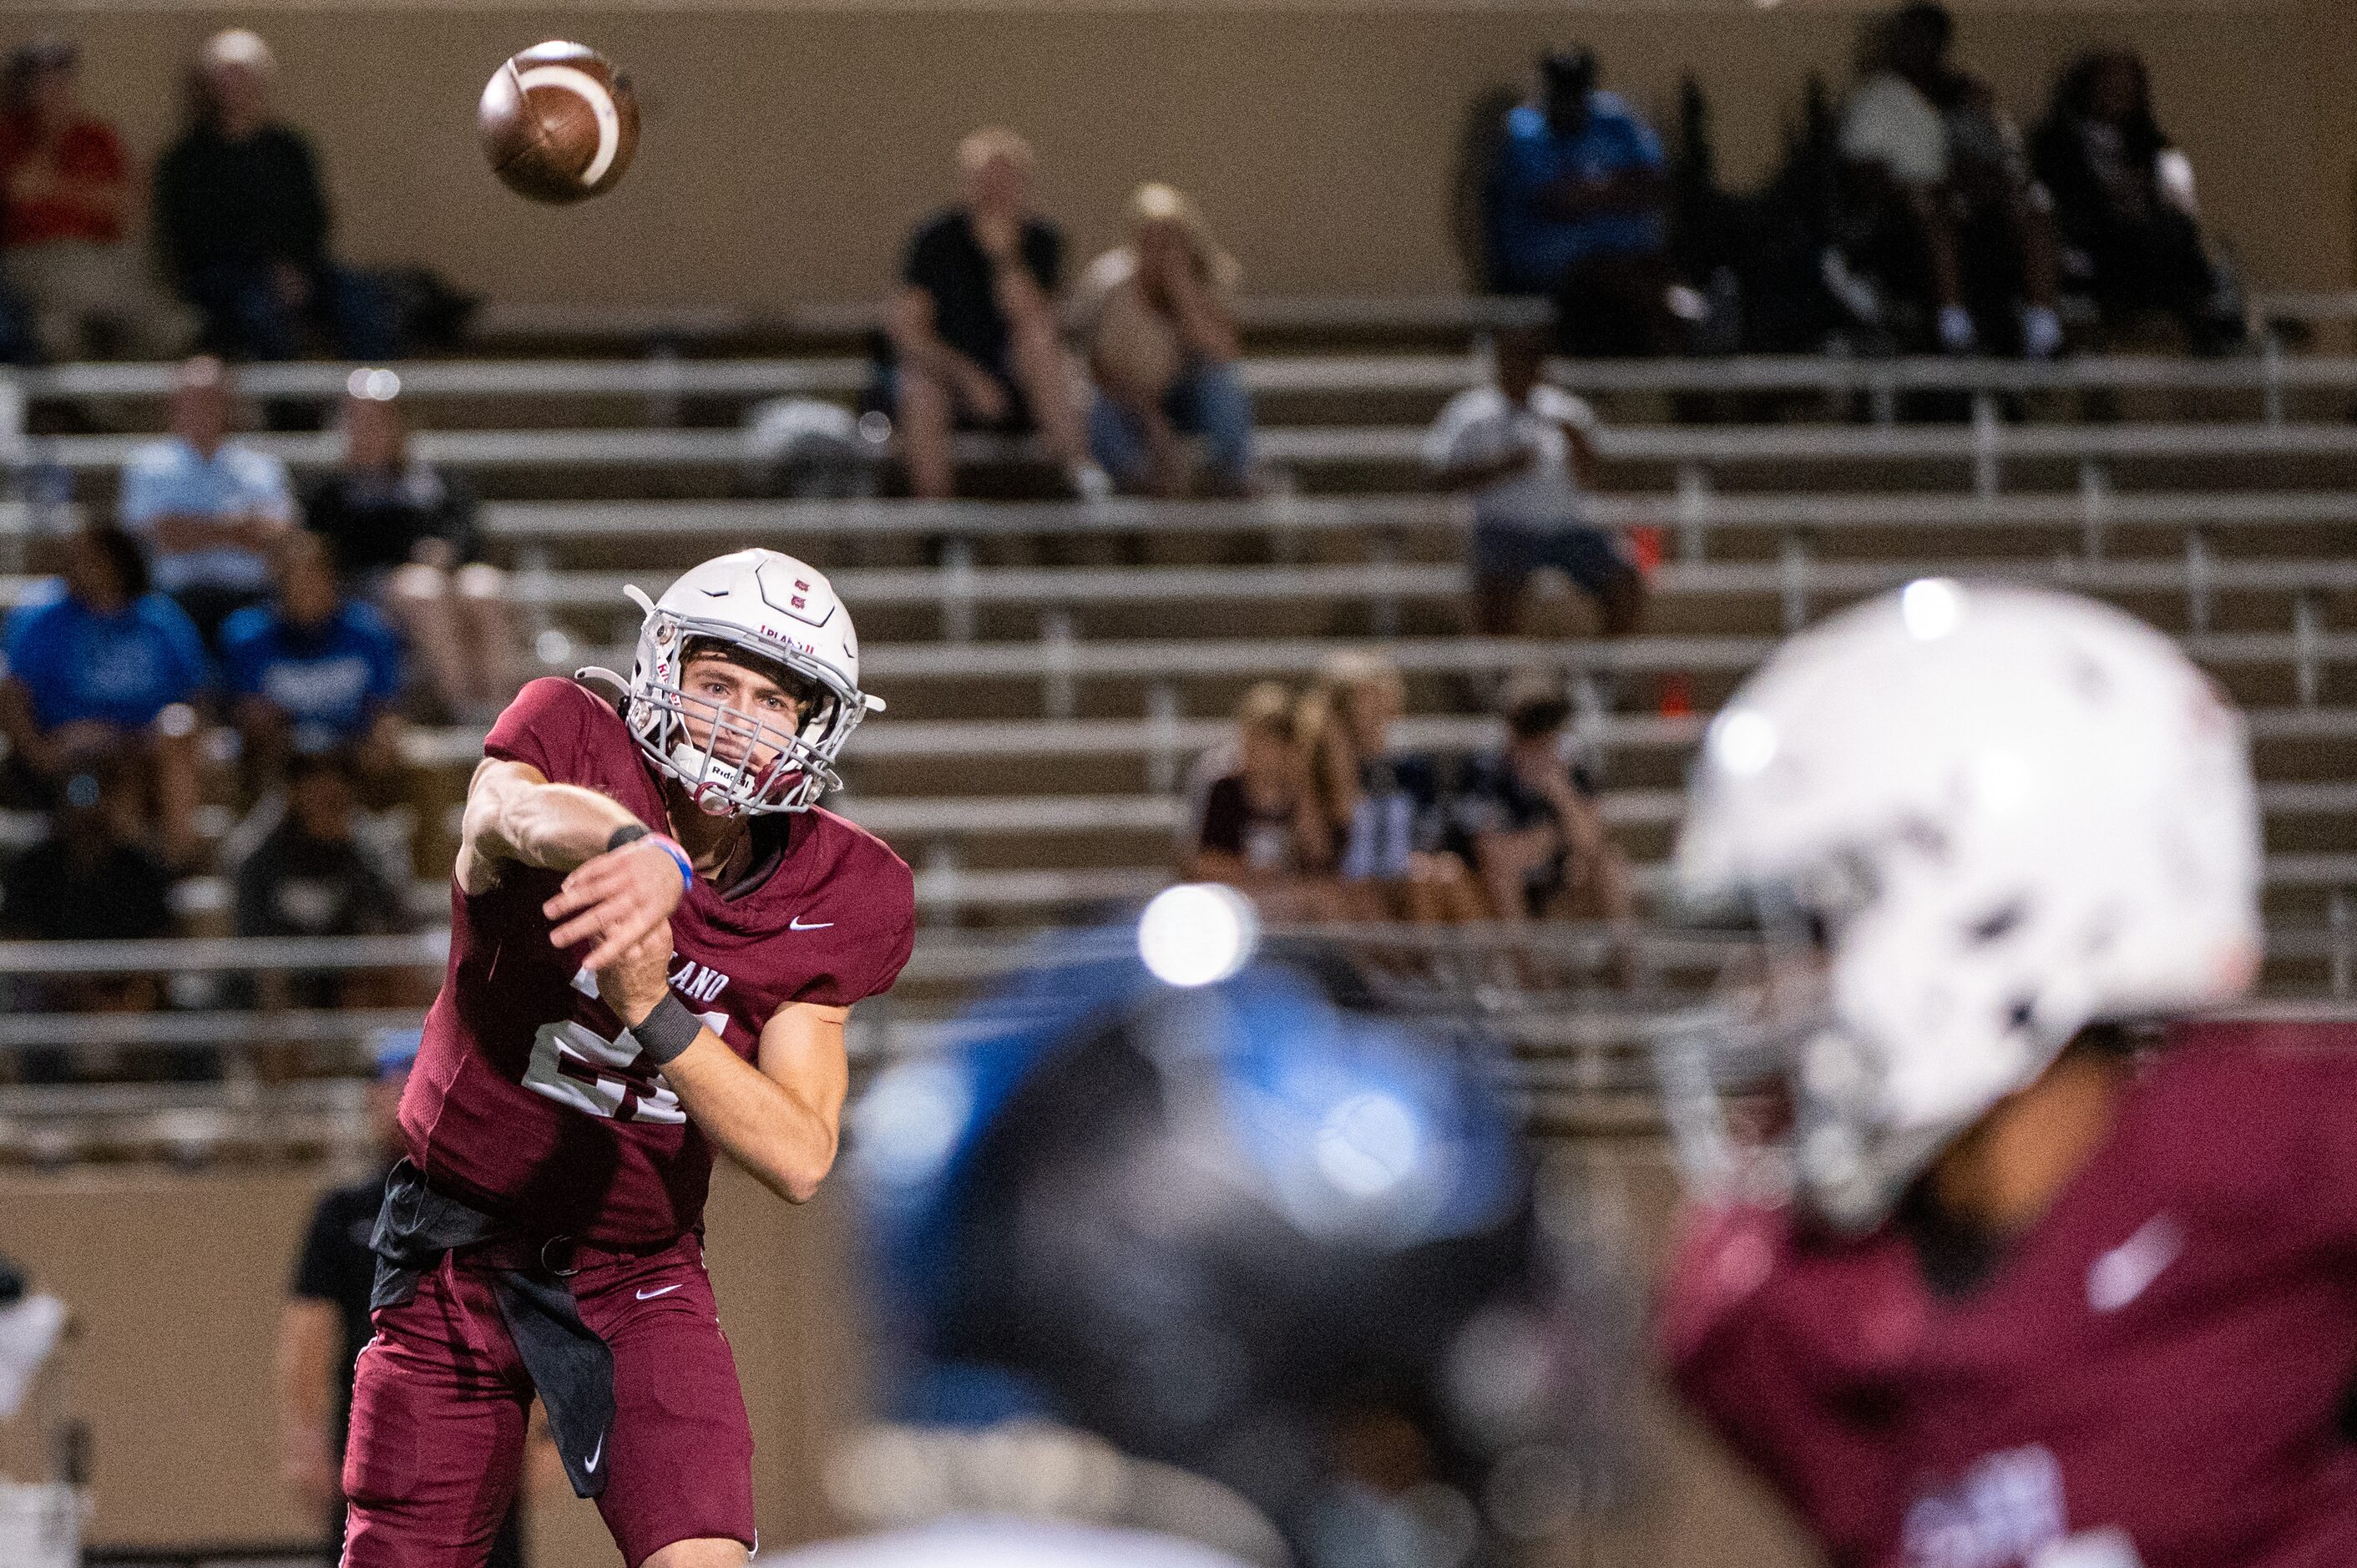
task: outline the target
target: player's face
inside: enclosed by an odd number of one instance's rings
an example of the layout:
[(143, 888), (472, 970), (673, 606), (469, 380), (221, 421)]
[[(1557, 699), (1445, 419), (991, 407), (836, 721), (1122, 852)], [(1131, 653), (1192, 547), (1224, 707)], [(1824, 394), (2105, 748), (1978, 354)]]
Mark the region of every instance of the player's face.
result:
[[(688, 700), (681, 714), (693, 744), (735, 768), (757, 771), (775, 762), (787, 740), (800, 730), (803, 703), (772, 678), (714, 653), (693, 656), (685, 665), (682, 689)], [(769, 745), (744, 725), (722, 722), (716, 710), (725, 709), (777, 736), (778, 745)]]

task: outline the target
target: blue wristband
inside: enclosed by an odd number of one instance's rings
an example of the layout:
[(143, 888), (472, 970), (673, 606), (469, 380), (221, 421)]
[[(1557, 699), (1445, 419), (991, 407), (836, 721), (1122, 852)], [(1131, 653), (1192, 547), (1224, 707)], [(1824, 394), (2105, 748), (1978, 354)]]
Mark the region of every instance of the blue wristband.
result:
[(692, 890), (694, 879), (692, 859), (683, 846), (666, 836), (655, 833), (640, 823), (631, 822), (618, 828), (608, 839), (608, 849), (609, 853), (643, 839), (664, 851), (673, 861), (681, 875), (683, 893)]

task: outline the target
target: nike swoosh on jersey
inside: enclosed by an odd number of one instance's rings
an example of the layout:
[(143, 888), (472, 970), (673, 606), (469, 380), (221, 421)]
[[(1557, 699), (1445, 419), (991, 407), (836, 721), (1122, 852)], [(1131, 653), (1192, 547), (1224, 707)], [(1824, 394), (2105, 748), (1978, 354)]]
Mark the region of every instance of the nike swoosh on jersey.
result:
[(798, 915), (790, 921), (790, 930), (802, 931), (830, 929), (835, 922), (805, 923)]
[(587, 1472), (595, 1472), (601, 1459), (604, 1438), (602, 1433), (592, 1453), (584, 1463), (584, 1469)]
[(2184, 1239), (2179, 1227), (2165, 1213), (2150, 1219), (2125, 1241), (2099, 1256), (2088, 1270), (2086, 1291), (2090, 1308), (2100, 1313), (2117, 1311), (2136, 1300), (2181, 1252)]
[(673, 1283), (652, 1290), (640, 1290), (635, 1293), (637, 1300), (643, 1301), (661, 1296), (682, 1288), (683, 1282)]

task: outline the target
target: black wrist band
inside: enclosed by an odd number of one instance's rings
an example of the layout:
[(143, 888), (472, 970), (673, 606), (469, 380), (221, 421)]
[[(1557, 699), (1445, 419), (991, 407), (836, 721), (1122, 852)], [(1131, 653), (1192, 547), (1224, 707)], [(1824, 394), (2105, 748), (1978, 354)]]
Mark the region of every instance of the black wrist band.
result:
[(616, 828), (607, 842), (606, 849), (609, 853), (641, 838), (651, 836), (651, 830), (640, 822), (631, 822)]
[(680, 1056), (694, 1042), (705, 1026), (673, 993), (667, 993), (644, 1020), (631, 1026), (630, 1033), (642, 1050), (659, 1065), (667, 1065)]

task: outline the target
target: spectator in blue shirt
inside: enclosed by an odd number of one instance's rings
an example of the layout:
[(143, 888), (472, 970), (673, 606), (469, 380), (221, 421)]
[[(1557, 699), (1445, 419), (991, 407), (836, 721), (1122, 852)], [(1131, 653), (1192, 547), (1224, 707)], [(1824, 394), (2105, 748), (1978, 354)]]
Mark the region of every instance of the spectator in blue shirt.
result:
[(61, 592), (20, 608), (7, 622), (5, 639), (7, 672), (0, 682), (0, 733), (9, 743), (9, 792), (46, 807), (55, 806), (64, 781), (102, 759), (121, 755), (137, 763), (136, 775), (152, 791), (159, 850), (177, 865), (193, 856), (199, 773), (195, 702), (207, 683), (208, 666), (201, 640), (188, 618), (168, 597), (149, 591), (147, 567), (135, 542), (119, 530), (94, 526), (75, 536), (69, 547)]
[(233, 405), (230, 372), (219, 359), (200, 355), (184, 363), (172, 400), (168, 437), (135, 450), (125, 463), (119, 508), (122, 525), (145, 543), (153, 559), (156, 585), (180, 604), (211, 643), (229, 614), (266, 596), (270, 581), (269, 550), (291, 524), (295, 510), (285, 466), (277, 458), (228, 439)]
[(345, 597), (322, 540), (309, 533), (295, 533), (279, 547), (277, 589), (274, 600), (235, 612), (222, 626), (224, 683), (234, 704), (234, 717), (260, 778), (275, 779), (289, 755), (345, 754), (364, 790), (393, 781), (400, 768), (400, 723), (393, 707), (403, 682), (398, 638), (377, 610), (363, 601)]
[(1567, 352), (1611, 355), (1671, 352), (1676, 347), (1676, 329), (1664, 298), (1671, 280), (1666, 245), (1666, 160), (1658, 136), (1623, 99), (1597, 86), (1598, 63), (1584, 48), (1542, 57), (1540, 101), (1510, 110), (1491, 182), (1493, 285), (1500, 292), (1545, 294), (1557, 299), (1560, 339)]

